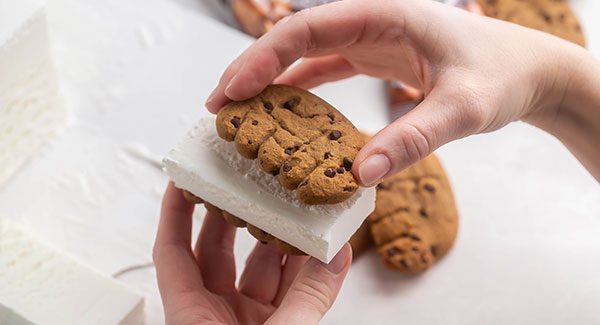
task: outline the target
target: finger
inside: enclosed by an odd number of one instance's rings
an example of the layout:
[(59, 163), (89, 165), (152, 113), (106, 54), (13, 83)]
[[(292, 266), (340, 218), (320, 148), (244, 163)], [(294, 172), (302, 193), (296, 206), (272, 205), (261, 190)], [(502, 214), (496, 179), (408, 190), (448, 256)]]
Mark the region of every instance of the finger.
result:
[(279, 306), (284, 297), (297, 275), (304, 264), (308, 261), (309, 257), (307, 256), (301, 256), (287, 255), (285, 259), (285, 264), (284, 264), (278, 290), (276, 295), (272, 302), (273, 306)]
[(275, 298), (279, 284), (282, 271), (282, 262), (283, 254), (278, 248), (273, 240), (267, 244), (257, 243), (253, 251), (249, 257), (243, 273), (240, 279), (239, 288), (239, 292), (247, 296), (264, 304), (268, 304)]
[(197, 250), (198, 262), (206, 288), (210, 291), (217, 294), (227, 294), (235, 292), (235, 282), (236, 274), (233, 250), (236, 228), (225, 221), (220, 213), (208, 211), (205, 218), (198, 240)]
[(338, 55), (331, 55), (329, 56), (304, 59), (299, 65), (285, 72), (275, 80), (275, 83), (292, 85), (300, 88), (309, 89), (325, 83), (348, 78), (357, 74), (356, 69), (344, 58)]
[(217, 113), (218, 109), (220, 108), (231, 100), (226, 96), (223, 90), (227, 85), (234, 75), (239, 69), (242, 63), (242, 57), (240, 56), (231, 63), (226, 69), (220, 78), (217, 86), (211, 93), (206, 100), (205, 105), (209, 112)]
[(226, 103), (227, 99), (236, 100), (246, 99), (259, 93), (277, 76), (296, 60), (303, 56), (337, 48), (344, 48), (359, 40), (365, 29), (367, 14), (358, 15), (357, 12), (372, 11), (380, 6), (370, 6), (364, 1), (354, 1), (350, 2), (342, 1), (327, 4), (302, 11), (276, 24), (273, 29), (258, 40), (243, 53), (237, 60), (235, 66), (230, 66), (226, 71), (222, 80), (214, 91), (214, 96), (206, 105), (209, 111), (216, 112)]
[(351, 247), (346, 243), (341, 250), (329, 264), (322, 263), (313, 258), (308, 261), (302, 268), (284, 298), (279, 307), (271, 317), (267, 320), (266, 324), (317, 324), (323, 316), (333, 304), (342, 285), (344, 279), (351, 263), (352, 256)]
[(356, 156), (353, 173), (363, 186), (374, 186), (384, 178), (400, 171), (426, 157), (443, 144), (481, 131), (484, 124), (482, 105), (474, 96), (457, 96), (455, 91), (437, 91), (430, 94), (413, 110), (398, 119), (375, 135), (361, 150)]
[(158, 230), (153, 252), (153, 257), (156, 269), (159, 289), (166, 308), (170, 308), (169, 303), (173, 302), (178, 295), (184, 292), (197, 291), (203, 290), (201, 274), (191, 250), (191, 238), (192, 216), (194, 205), (185, 200), (180, 190), (176, 188), (171, 181), (164, 194)]

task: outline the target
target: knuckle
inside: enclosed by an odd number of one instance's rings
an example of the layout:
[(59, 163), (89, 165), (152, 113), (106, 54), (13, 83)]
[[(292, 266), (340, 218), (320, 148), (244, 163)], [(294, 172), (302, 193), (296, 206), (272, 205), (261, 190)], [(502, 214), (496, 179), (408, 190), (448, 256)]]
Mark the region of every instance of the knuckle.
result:
[(310, 308), (322, 313), (324, 313), (331, 307), (333, 294), (330, 288), (325, 281), (315, 276), (307, 276), (297, 283), (295, 290), (302, 299)]
[(431, 152), (433, 148), (434, 138), (433, 131), (429, 128), (421, 128), (408, 123), (403, 125), (403, 129), (400, 134), (400, 143), (403, 145), (404, 149), (403, 155), (405, 156), (408, 163), (411, 164), (415, 163), (428, 156)]

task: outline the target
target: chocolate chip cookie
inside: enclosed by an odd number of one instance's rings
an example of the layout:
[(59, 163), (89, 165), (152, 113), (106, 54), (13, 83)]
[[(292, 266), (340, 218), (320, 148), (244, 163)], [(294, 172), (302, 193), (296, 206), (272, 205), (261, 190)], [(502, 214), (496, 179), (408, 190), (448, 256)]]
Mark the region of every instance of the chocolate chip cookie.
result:
[(375, 209), (368, 218), (372, 238), (384, 265), (399, 272), (412, 274), (421, 272), (427, 269), (437, 260), (444, 256), (452, 246), (456, 236), (458, 224), (458, 215), (450, 186), (443, 169), (438, 160), (433, 154), (422, 161), (387, 179), (377, 186), (377, 199)]
[(305, 253), (293, 246), (254, 226), (235, 216), (226, 211), (219, 208), (185, 190), (182, 190), (183, 195), (186, 200), (197, 205), (203, 203), (207, 211), (214, 213), (221, 214), (227, 222), (236, 227), (242, 228), (246, 227), (249, 233), (258, 240), (264, 243), (271, 241), (275, 241), (280, 250), (284, 253), (290, 255), (306, 255)]
[(353, 254), (353, 260), (355, 260), (367, 250), (373, 246), (373, 242), (368, 221), (366, 219), (348, 241), (351, 246)]
[(563, 0), (476, 0), (482, 8), (485, 15), (549, 33), (585, 47), (585, 38), (582, 31), (581, 26), (576, 16), (570, 7), (567, 1)]
[(304, 9), (324, 4), (335, 1), (336, 0), (230, 0), (232, 13), (242, 29), (247, 33), (258, 38), (272, 28), (277, 21), (284, 17)]
[(297, 190), (298, 199), (307, 204), (334, 204), (346, 200), (356, 192), (358, 185), (351, 172), (354, 157), (366, 142), (350, 121), (328, 103), (305, 90), (285, 85), (270, 85), (259, 95), (244, 101), (228, 103), (217, 114), (216, 125), (218, 136), (227, 141), (233, 141), (238, 152), (244, 157), (250, 159), (257, 159), (262, 170), (273, 175), (277, 175), (281, 185), (290, 190)]

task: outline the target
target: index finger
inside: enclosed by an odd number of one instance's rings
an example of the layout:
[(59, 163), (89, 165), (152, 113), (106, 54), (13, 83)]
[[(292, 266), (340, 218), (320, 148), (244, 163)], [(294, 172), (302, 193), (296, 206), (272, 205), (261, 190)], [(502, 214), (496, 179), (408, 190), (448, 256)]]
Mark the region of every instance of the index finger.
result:
[(180, 190), (176, 188), (172, 182), (170, 182), (164, 195), (159, 225), (153, 255), (156, 270), (159, 289), (166, 309), (170, 308), (169, 304), (175, 301), (178, 294), (193, 291), (200, 291), (203, 287), (201, 274), (191, 248), (192, 214), (195, 206), (185, 200)]
[(215, 113), (224, 105), (231, 100), (243, 100), (258, 94), (268, 85), (283, 71), (294, 62), (305, 55), (314, 55), (349, 46), (361, 38), (367, 27), (366, 12), (376, 10), (376, 6), (370, 5), (365, 1), (340, 1), (301, 11), (289, 17), (283, 19), (272, 29), (247, 49), (225, 70), (217, 86), (205, 104), (209, 111)]

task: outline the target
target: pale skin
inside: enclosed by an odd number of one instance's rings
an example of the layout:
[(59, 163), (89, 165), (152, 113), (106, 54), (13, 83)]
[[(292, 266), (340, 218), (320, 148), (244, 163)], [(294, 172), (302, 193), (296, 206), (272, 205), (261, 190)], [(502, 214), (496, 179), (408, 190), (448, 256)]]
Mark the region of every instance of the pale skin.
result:
[[(355, 158), (353, 173), (362, 186), (371, 186), (427, 156), (441, 145), (469, 135), (496, 130), (513, 121), (522, 120), (537, 126), (558, 138), (581, 162), (594, 178), (600, 181), (600, 63), (583, 48), (543, 33), (447, 7), (431, 1), (415, 0), (383, 0), (375, 1), (345, 0), (304, 11), (282, 21), (239, 56), (225, 71), (205, 106), (214, 113), (230, 100), (242, 100), (257, 94), (270, 83), (285, 83), (307, 88), (361, 74), (387, 79), (398, 79), (423, 91), (427, 97), (418, 107), (377, 133)], [(216, 215), (207, 215), (195, 249), (191, 247), (191, 214), (194, 206), (184, 201), (179, 191), (169, 184), (164, 200), (154, 254), (167, 323), (175, 324), (217, 323), (222, 324), (249, 324), (266, 322), (273, 324), (316, 324), (334, 302), (352, 259), (347, 245), (329, 266), (313, 259), (294, 257), (281, 266), (282, 256), (273, 246), (258, 244), (249, 258), (239, 284), (235, 286), (235, 269), (232, 249), (236, 230)], [(292, 68), (287, 68), (302, 57), (308, 57)]]

